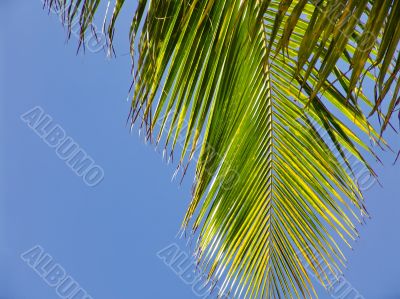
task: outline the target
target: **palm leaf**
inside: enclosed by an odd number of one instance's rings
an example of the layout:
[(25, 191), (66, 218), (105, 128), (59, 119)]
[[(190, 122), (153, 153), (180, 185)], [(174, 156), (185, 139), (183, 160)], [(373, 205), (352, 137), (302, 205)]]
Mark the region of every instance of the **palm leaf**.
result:
[[(381, 142), (380, 135), (387, 126), (398, 105), (400, 59), (398, 48), (400, 36), (400, 1), (305, 1), (301, 0), (237, 1), (184, 1), (150, 0), (139, 1), (130, 29), (130, 47), (134, 64), (134, 84), (131, 119), (145, 128), (147, 138), (155, 138), (155, 144), (163, 143), (167, 151), (179, 154), (178, 168), (186, 169), (188, 163), (196, 158), (196, 172), (192, 199), (183, 222), (183, 229), (197, 238), (196, 255), (200, 266), (211, 279), (220, 281), (220, 295), (228, 294), (233, 298), (307, 298), (316, 296), (308, 269), (324, 284), (327, 277), (338, 273), (345, 262), (338, 239), (349, 245), (358, 235), (356, 224), (368, 215), (364, 205), (363, 196), (354, 174), (354, 160), (375, 175), (363, 156), (375, 154), (366, 141)], [(47, 6), (64, 8), (66, 24), (71, 24), (76, 17), (80, 20), (82, 45), (87, 30), (91, 25), (100, 1), (88, 0), (46, 0)], [(117, 0), (108, 27), (108, 41), (111, 48), (118, 17), (126, 1)], [(383, 121), (377, 133), (366, 117), (373, 114)], [(374, 102), (364, 91), (368, 81), (376, 83)], [(323, 269), (319, 265), (321, 258), (327, 267)]]

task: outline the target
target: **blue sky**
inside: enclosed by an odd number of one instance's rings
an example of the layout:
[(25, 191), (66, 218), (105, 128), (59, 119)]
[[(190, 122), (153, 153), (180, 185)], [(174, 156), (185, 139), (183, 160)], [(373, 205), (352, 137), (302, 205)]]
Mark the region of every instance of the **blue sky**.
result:
[[(66, 44), (65, 33), (56, 16), (46, 14), (41, 8), (41, 0), (0, 0), (0, 122), (0, 299), (42, 299), (59, 298), (55, 290), (20, 258), (21, 254), (38, 245), (47, 253), (94, 299), (163, 298), (199, 298), (193, 292), (191, 286), (186, 284), (157, 257), (157, 252), (175, 242), (186, 252), (185, 242), (175, 238), (190, 198), (190, 173), (182, 186), (170, 180), (175, 168), (162, 162), (162, 154), (142, 141), (135, 130), (131, 135), (125, 124), (129, 108), (126, 98), (130, 82), (130, 62), (126, 30), (120, 30), (117, 42), (117, 58), (107, 59), (103, 52), (76, 55), (76, 39)], [(354, 251), (344, 250), (349, 260), (346, 278), (366, 299), (400, 299), (400, 227), (399, 164), (392, 166), (394, 154), (382, 153), (384, 168), (373, 162), (384, 188), (376, 185), (365, 193), (369, 210), (373, 218), (360, 228), (362, 238), (354, 244)], [(96, 187), (90, 187), (57, 156), (55, 149), (48, 146), (19, 116), (38, 105), (104, 170), (104, 178)], [(320, 298), (332, 298), (319, 287)], [(120, 20), (129, 22), (129, 12)], [(398, 136), (389, 135), (388, 139), (398, 141)]]

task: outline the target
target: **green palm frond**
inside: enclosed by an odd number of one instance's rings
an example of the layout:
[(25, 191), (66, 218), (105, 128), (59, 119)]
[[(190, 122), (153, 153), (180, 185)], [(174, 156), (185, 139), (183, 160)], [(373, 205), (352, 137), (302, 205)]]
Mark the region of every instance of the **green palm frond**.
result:
[[(365, 140), (382, 143), (379, 136), (388, 125), (399, 103), (400, 81), (397, 76), (400, 70), (400, 58), (398, 47), (400, 36), (400, 1), (337, 0), (333, 1), (278, 0), (220, 1), (213, 0), (189, 1), (148, 0), (139, 2), (130, 29), (130, 48), (134, 61), (134, 83), (131, 117), (145, 127), (147, 136), (180, 154), (178, 167), (185, 168), (199, 146), (192, 200), (183, 221), (183, 228), (198, 238), (196, 251), (199, 264), (211, 279), (219, 280), (222, 292), (234, 298), (308, 298), (316, 296), (308, 267), (323, 284), (332, 273), (338, 273), (345, 260), (336, 239), (342, 240), (349, 245), (358, 235), (356, 224), (368, 215), (364, 205), (363, 196), (354, 174), (354, 160), (375, 175), (363, 156), (375, 154)], [(101, 0), (47, 0), (48, 7), (62, 7), (67, 25), (79, 18), (82, 42), (100, 4)], [(108, 41), (111, 49), (117, 19), (125, 1), (117, 0), (108, 27)], [(374, 114), (383, 121), (377, 132), (369, 122), (368, 116)], [(368, 81), (376, 83), (374, 100), (365, 92)], [(329, 266), (321, 270), (317, 257)], [(176, 148), (180, 137), (183, 141), (181, 150)]]

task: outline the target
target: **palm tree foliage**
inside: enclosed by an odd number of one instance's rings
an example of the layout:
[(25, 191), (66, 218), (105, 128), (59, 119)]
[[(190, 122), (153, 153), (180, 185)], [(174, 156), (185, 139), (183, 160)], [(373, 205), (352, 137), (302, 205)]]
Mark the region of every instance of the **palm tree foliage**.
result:
[[(192, 199), (183, 222), (183, 228), (197, 237), (196, 255), (200, 266), (212, 280), (220, 280), (220, 293), (228, 294), (233, 298), (308, 298), (316, 296), (311, 278), (314, 274), (323, 284), (329, 275), (339, 272), (345, 260), (337, 240), (342, 240), (351, 247), (351, 241), (358, 237), (357, 224), (367, 216), (362, 193), (354, 174), (354, 160), (375, 175), (363, 156), (375, 154), (368, 141), (384, 144), (380, 135), (388, 127), (400, 101), (398, 75), (400, 68), (399, 42), (400, 36), (400, 1), (336, 0), (315, 1), (303, 0), (233, 0), (227, 1), (205, 0), (139, 0), (130, 27), (130, 49), (134, 64), (133, 71), (134, 81), (131, 120), (145, 127), (147, 136), (179, 155), (178, 167), (185, 169), (199, 146)], [(46, 5), (63, 9), (66, 25), (79, 20), (82, 44), (100, 5), (101, 0), (46, 0)], [(117, 20), (126, 1), (116, 0), (112, 15), (108, 19), (108, 44), (111, 50)], [(372, 126), (368, 120), (371, 115), (377, 116), (381, 126)], [(375, 83), (374, 96), (368, 95), (365, 85)], [(178, 140), (183, 140), (182, 149), (177, 148)]]

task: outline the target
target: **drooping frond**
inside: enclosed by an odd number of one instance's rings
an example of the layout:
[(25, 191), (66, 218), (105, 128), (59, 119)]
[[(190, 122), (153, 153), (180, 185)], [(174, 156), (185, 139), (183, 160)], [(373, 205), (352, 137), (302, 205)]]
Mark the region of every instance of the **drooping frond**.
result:
[[(185, 1), (139, 1), (130, 31), (130, 48), (135, 61), (133, 98), (131, 117), (145, 126), (148, 137), (164, 143), (167, 149), (180, 152), (179, 166), (193, 159), (199, 146), (193, 196), (182, 225), (198, 238), (196, 251), (200, 267), (221, 284), (220, 294), (228, 294), (233, 298), (307, 298), (314, 297), (312, 272), (323, 284), (328, 276), (338, 273), (345, 259), (339, 247), (338, 239), (348, 244), (359, 235), (355, 226), (367, 215), (361, 191), (355, 178), (355, 163), (373, 172), (364, 159), (364, 153), (374, 154), (364, 139), (378, 140), (380, 134), (370, 125), (367, 116), (372, 113), (383, 119), (381, 130), (385, 129), (398, 103), (400, 57), (397, 50), (400, 34), (400, 25), (397, 20), (400, 12), (400, 1), (306, 1), (302, 0), (238, 1)], [(46, 0), (49, 6), (63, 8), (66, 23), (71, 24), (77, 17), (82, 28), (81, 39), (92, 21), (101, 0)], [(125, 1), (117, 0), (107, 31), (111, 48), (117, 18)], [(371, 101), (365, 91), (365, 80), (376, 81), (375, 101)], [(385, 98), (388, 103), (386, 112), (381, 111)], [(179, 140), (183, 140), (181, 149), (176, 149)], [(320, 268), (321, 258), (328, 267)]]

